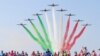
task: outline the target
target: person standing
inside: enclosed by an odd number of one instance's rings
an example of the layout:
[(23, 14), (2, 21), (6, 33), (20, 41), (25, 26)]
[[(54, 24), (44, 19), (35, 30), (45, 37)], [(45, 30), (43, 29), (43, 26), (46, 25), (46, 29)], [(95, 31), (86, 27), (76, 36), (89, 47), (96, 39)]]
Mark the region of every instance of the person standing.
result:
[(98, 49), (99, 51), (98, 56), (100, 56), (100, 49)]
[(55, 52), (53, 56), (57, 56), (59, 55)]
[(40, 52), (38, 50), (36, 56), (40, 56)]
[(4, 56), (4, 53), (2, 49), (0, 56)]
[(75, 50), (74, 55), (74, 56), (78, 56), (77, 52)]
[(91, 56), (97, 56), (96, 52), (95, 51), (94, 49), (91, 54)]
[(84, 50), (81, 50), (78, 55), (79, 56), (84, 56), (83, 51)]
[(52, 56), (52, 54), (50, 50), (48, 48), (45, 54), (45, 56)]
[(35, 51), (33, 51), (31, 55), (32, 56), (36, 56)]

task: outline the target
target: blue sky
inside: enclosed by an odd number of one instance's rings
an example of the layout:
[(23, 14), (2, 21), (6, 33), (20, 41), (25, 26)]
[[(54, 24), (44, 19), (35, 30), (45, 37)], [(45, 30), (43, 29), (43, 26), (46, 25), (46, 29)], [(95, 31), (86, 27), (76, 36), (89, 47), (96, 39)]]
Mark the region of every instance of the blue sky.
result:
[[(92, 24), (92, 26), (88, 26), (86, 30), (83, 35), (82, 35), (80, 39), (78, 39), (78, 40), (74, 46), (73, 45), (72, 51), (79, 51), (79, 49), (83, 46), (87, 46), (89, 50), (96, 49), (96, 51), (99, 47), (100, 49), (100, 33), (99, 35), (100, 31), (100, 27), (99, 23), (100, 19), (99, 20), (100, 16), (100, 0), (53, 0), (55, 1), (49, 0), (0, 0), (0, 42), (1, 40), (0, 45), (0, 50), (4, 50), (6, 51), (13, 50), (11, 49), (17, 50), (19, 51), (24, 50), (29, 52), (33, 50), (40, 50), (42, 51), (39, 45), (36, 44), (24, 30), (22, 27), (15, 25), (21, 22), (28, 23), (24, 21), (25, 19), (29, 18), (33, 18), (32, 14), (35, 13), (40, 12), (39, 10), (46, 8), (51, 8), (46, 5), (53, 3), (54, 2), (60, 5), (60, 6), (55, 9), (64, 8), (68, 10), (69, 11), (65, 13), (72, 13), (77, 15), (71, 18), (74, 18), (70, 20), (78, 19), (76, 18), (85, 20), (84, 23), (88, 23)], [(34, 23), (37, 24), (37, 22)]]

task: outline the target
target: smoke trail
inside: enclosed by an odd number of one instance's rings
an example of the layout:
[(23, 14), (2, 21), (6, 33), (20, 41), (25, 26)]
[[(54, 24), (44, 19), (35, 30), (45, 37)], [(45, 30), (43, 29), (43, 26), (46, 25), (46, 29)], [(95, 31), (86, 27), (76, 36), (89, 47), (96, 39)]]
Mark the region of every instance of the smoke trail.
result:
[(34, 30), (39, 38), (39, 39), (43, 44), (47, 49), (47, 46), (44, 39), (43, 38), (39, 32), (34, 24), (31, 20), (29, 20)]
[(64, 40), (66, 40), (68, 35), (70, 24), (70, 15), (67, 22), (66, 30), (66, 34), (64, 36)]
[(52, 49), (52, 41), (53, 43), (52, 38), (53, 40), (52, 36), (53, 38), (52, 34), (52, 30), (49, 18), (48, 17), (47, 12), (45, 12), (45, 17), (48, 29), (48, 31), (50, 39), (51, 44), (50, 45)]
[(68, 43), (72, 40), (72, 38), (74, 35), (78, 26), (79, 21), (77, 20), (76, 24), (75, 25), (71, 34), (69, 37), (67, 44)]
[(49, 44), (47, 45), (49, 49), (50, 48), (51, 50), (51, 43), (48, 37), (48, 35), (45, 28), (43, 23), (39, 15), (37, 15), (38, 18), (41, 26), (45, 35), (46, 42)]
[(57, 40), (58, 35), (57, 37), (58, 33), (57, 35), (57, 24), (55, 16), (55, 9), (56, 8), (52, 7), (52, 13), (53, 21), (53, 25), (54, 37), (54, 43), (55, 41), (54, 45), (55, 43), (54, 48), (56, 52), (59, 46), (56, 45), (58, 45)]
[(61, 50), (63, 50), (65, 45), (66, 40), (68, 35), (70, 24), (70, 16), (69, 16), (66, 27), (66, 30), (63, 41), (62, 45), (63, 43)]
[(61, 12), (60, 24), (59, 29), (60, 27), (59, 32), (59, 36), (58, 41), (60, 46), (59, 49), (61, 48), (63, 40), (62, 38), (63, 32), (63, 12)]
[(84, 26), (81, 30), (75, 37), (73, 41), (70, 45), (68, 49), (69, 51), (71, 49), (76, 42), (76, 41), (83, 33), (86, 28), (86, 26)]
[(23, 25), (22, 26), (32, 38), (32, 39), (40, 45), (41, 45), (42, 48), (45, 52), (46, 49), (42, 42), (33, 35), (28, 28)]

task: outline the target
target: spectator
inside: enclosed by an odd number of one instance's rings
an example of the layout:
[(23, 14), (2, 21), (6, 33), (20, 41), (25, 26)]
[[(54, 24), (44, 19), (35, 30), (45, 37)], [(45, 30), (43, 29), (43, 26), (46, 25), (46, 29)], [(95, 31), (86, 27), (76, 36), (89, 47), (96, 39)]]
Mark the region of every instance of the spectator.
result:
[(58, 56), (60, 55), (60, 52), (58, 52)]
[(52, 54), (50, 50), (48, 48), (45, 54), (47, 56), (52, 56)]
[(8, 56), (11, 56), (11, 54), (12, 53), (8, 52)]
[(40, 52), (40, 56), (43, 56), (42, 52), (41, 54)]
[(71, 56), (70, 51), (67, 51), (67, 56)]
[(25, 56), (28, 56), (28, 54), (29, 53), (25, 52)]
[(46, 56), (46, 53), (44, 51), (43, 56)]
[(86, 56), (86, 55), (88, 52), (87, 47), (82, 47), (83, 55)]
[(99, 50), (98, 48), (99, 52), (98, 56), (100, 56), (100, 48)]
[(59, 55), (60, 56), (64, 56), (62, 54), (63, 52), (62, 51), (58, 53)]
[(36, 56), (40, 56), (40, 52), (38, 50)]
[(12, 56), (14, 56), (14, 51), (12, 50), (10, 54)]
[(7, 51), (4, 56), (8, 56), (8, 55)]
[(76, 55), (73, 56), (78, 56), (77, 52), (75, 50), (74, 54)]
[(81, 50), (78, 55), (79, 56), (83, 56), (83, 51)]
[(95, 51), (94, 49), (91, 54), (91, 56), (97, 56), (96, 52)]
[(58, 56), (56, 52), (55, 52), (53, 56)]
[(16, 55), (17, 56), (21, 56), (21, 53), (20, 55), (18, 51)]
[(23, 52), (22, 50), (21, 56), (25, 56), (24, 50)]
[(31, 55), (32, 56), (36, 56), (35, 52), (33, 51)]
[(0, 56), (4, 56), (4, 52), (2, 50)]
[(88, 52), (86, 56), (91, 56), (90, 52)]
[(14, 51), (14, 56), (17, 56), (16, 51)]
[(62, 54), (62, 56), (67, 56), (67, 52), (65, 51), (63, 51)]

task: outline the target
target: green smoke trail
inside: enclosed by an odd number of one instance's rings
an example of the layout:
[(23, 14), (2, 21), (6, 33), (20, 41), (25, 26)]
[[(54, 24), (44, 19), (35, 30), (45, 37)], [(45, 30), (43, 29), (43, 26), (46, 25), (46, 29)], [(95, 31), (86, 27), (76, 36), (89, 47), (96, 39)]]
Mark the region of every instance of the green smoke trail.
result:
[(39, 15), (37, 15), (38, 18), (41, 26), (45, 35), (46, 41), (47, 43), (48, 41), (48, 49), (49, 47), (52, 51), (52, 48), (51, 43), (48, 37), (48, 35), (45, 28), (43, 23)]
[(47, 47), (47, 46), (44, 39), (43, 38), (37, 29), (33, 22), (30, 20), (30, 22), (34, 30), (38, 36), (40, 40), (43, 44), (45, 47), (46, 49)]
[(46, 49), (44, 45), (32, 34), (28, 28), (23, 25), (22, 24), (23, 27), (32, 38), (32, 39), (38, 43), (40, 45), (41, 45), (42, 48), (45, 52)]

